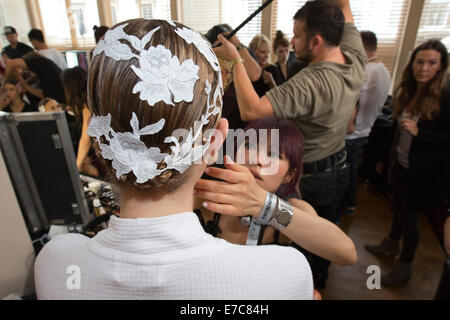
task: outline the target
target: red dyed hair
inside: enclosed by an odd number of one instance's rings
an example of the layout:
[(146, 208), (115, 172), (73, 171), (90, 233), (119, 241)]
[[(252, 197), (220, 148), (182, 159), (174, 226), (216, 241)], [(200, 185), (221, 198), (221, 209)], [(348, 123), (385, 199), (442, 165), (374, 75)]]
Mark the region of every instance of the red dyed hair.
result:
[(281, 119), (277, 117), (267, 117), (250, 122), (245, 128), (244, 131), (251, 129), (267, 129), (269, 133), (271, 129), (279, 129), (279, 150), (280, 154), (284, 154), (289, 163), (289, 172), (295, 169), (295, 174), (291, 182), (283, 187), (283, 185), (277, 190), (277, 195), (284, 198), (294, 193), (299, 195), (300, 194), (298, 186), (302, 170), (303, 142), (302, 135), (294, 123), (290, 120)]

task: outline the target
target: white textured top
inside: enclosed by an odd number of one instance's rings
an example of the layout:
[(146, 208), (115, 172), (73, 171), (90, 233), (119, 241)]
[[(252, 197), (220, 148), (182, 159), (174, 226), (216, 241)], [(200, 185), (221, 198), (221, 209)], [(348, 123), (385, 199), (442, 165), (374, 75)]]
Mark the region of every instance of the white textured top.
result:
[(38, 53), (46, 58), (51, 60), (62, 70), (67, 69), (67, 64), (65, 60), (64, 56), (61, 52), (56, 49), (52, 48), (48, 48), (48, 49), (39, 50)]
[(69, 234), (57, 236), (44, 246), (37, 258), (35, 266), (35, 281), (38, 299), (191, 299), (195, 300), (256, 299), (313, 299), (313, 281), (310, 267), (304, 256), (294, 248), (271, 245), (259, 246), (245, 246), (235, 245), (205, 233), (195, 213), (187, 212), (169, 216), (156, 218), (122, 219), (112, 216), (108, 228), (98, 233), (93, 239), (77, 234)]
[(382, 62), (370, 62), (366, 64), (365, 71), (365, 80), (361, 89), (359, 100), (360, 107), (356, 117), (354, 132), (348, 135), (346, 139), (355, 139), (369, 136), (372, 127), (376, 119), (381, 113), (382, 108), (387, 99), (391, 85), (391, 79), (388, 71)]

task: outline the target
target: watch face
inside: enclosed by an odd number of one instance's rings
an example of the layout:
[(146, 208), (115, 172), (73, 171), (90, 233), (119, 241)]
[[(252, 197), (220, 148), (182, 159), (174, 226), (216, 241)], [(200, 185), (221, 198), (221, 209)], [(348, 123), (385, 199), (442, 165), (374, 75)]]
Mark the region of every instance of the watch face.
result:
[(289, 223), (291, 218), (291, 212), (290, 212), (287, 210), (283, 209), (279, 214), (277, 217), (277, 220), (280, 224), (285, 225)]

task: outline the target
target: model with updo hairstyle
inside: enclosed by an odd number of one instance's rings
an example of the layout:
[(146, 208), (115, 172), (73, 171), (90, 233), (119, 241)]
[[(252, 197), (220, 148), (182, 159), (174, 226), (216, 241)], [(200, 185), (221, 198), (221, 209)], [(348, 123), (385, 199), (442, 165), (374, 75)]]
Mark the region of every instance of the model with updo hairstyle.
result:
[[(91, 238), (78, 234), (61, 235), (48, 242), (38, 255), (35, 266), (35, 282), (38, 299), (181, 299), (185, 300), (272, 299), (310, 299), (314, 296), (311, 271), (305, 257), (294, 249), (275, 246), (260, 247), (238, 246), (205, 233), (194, 211), (194, 187), (211, 161), (215, 159), (227, 133), (227, 120), (220, 118), (222, 103), (223, 85), (218, 61), (208, 42), (198, 33), (177, 22), (157, 20), (134, 19), (123, 22), (113, 27), (96, 46), (88, 80), (88, 106), (92, 114), (87, 133), (94, 139), (97, 152), (102, 157), (120, 196), (120, 216), (111, 216), (108, 227)], [(67, 272), (74, 272), (68, 281)]]

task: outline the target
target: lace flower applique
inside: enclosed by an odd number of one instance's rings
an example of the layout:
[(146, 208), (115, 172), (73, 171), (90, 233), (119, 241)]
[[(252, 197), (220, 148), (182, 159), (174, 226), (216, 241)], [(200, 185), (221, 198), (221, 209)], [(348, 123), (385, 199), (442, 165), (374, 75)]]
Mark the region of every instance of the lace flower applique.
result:
[[(198, 75), (199, 67), (195, 65), (192, 59), (187, 59), (181, 63), (176, 55), (172, 56), (172, 52), (160, 44), (156, 47), (152, 46), (145, 50), (146, 45), (149, 43), (154, 33), (160, 29), (160, 27), (155, 28), (141, 39), (139, 39), (135, 36), (126, 34), (123, 30), (128, 24), (123, 24), (109, 31), (105, 34), (105, 38), (98, 43), (94, 51), (94, 56), (104, 52), (105, 55), (117, 61), (135, 58), (139, 61), (139, 67), (132, 65), (131, 67), (141, 81), (136, 84), (133, 89), (133, 93), (140, 93), (139, 98), (143, 101), (147, 101), (150, 106), (154, 106), (158, 101), (163, 101), (167, 104), (174, 106), (174, 102), (177, 103), (182, 101), (191, 102), (193, 98), (194, 86), (199, 77)], [(120, 40), (127, 40), (140, 55), (136, 55), (127, 44), (121, 42)]]
[(166, 169), (175, 169), (181, 172), (183, 172), (188, 169), (191, 165), (201, 159), (204, 154), (209, 147), (212, 134), (206, 137), (207, 142), (203, 145), (195, 145), (203, 131), (203, 127), (209, 123), (209, 118), (220, 113), (220, 107), (216, 106), (217, 101), (221, 101), (220, 91), (221, 89), (218, 85), (213, 98), (214, 103), (211, 107), (210, 103), (211, 85), (208, 80), (206, 80), (205, 93), (208, 95), (206, 113), (202, 115), (200, 121), (196, 121), (194, 125), (194, 131), (191, 127), (185, 140), (181, 145), (176, 137), (170, 136), (163, 141), (166, 143), (174, 143), (174, 146), (171, 146), (172, 154), (165, 157), (164, 161), (167, 165)]
[[(117, 133), (110, 127), (111, 117), (110, 113), (106, 117), (100, 116), (92, 116), (87, 133), (91, 136), (97, 139), (103, 158), (112, 160), (112, 166), (116, 171), (116, 175), (119, 180), (121, 175), (131, 172), (135, 174), (138, 183), (143, 183), (162, 173), (162, 170), (157, 169), (157, 164), (163, 160), (166, 154), (161, 153), (159, 148), (147, 148), (144, 142), (140, 141), (140, 136), (154, 134), (162, 130), (166, 119), (162, 119), (156, 123), (145, 127), (139, 130), (139, 123), (136, 114), (133, 112), (130, 122), (133, 132)], [(109, 143), (109, 145), (101, 143), (100, 136), (104, 136)]]
[[(219, 63), (210, 45), (196, 32), (186, 28), (174, 30), (181, 37), (189, 44), (194, 44), (218, 74), (219, 83), (215, 90), (211, 105), (211, 84), (206, 79), (205, 92), (208, 96), (206, 111), (190, 130), (183, 142), (173, 136), (167, 136), (163, 142), (172, 144), (170, 154), (162, 153), (160, 149), (155, 147), (147, 148), (140, 136), (155, 134), (163, 129), (165, 122), (164, 117), (156, 123), (139, 129), (139, 122), (134, 112), (130, 121), (133, 132), (116, 133), (111, 127), (111, 115), (103, 116), (92, 116), (87, 134), (97, 139), (103, 157), (111, 161), (117, 177), (133, 172), (137, 179), (137, 183), (143, 183), (159, 175), (168, 170), (173, 169), (182, 173), (203, 156), (209, 147), (212, 133), (202, 139), (203, 127), (209, 123), (209, 118), (219, 114), (222, 103), (221, 93), (223, 89)], [(195, 65), (192, 59), (187, 59), (180, 64), (178, 57), (162, 45), (146, 47), (154, 33), (158, 31), (160, 27), (155, 28), (141, 39), (127, 34), (123, 30), (127, 24), (123, 24), (107, 32), (104, 39), (100, 41), (94, 51), (94, 56), (104, 52), (106, 56), (118, 61), (136, 58), (139, 64), (130, 66), (140, 80), (134, 86), (133, 93), (139, 93), (139, 98), (153, 107), (160, 100), (171, 106), (182, 101), (191, 102), (193, 98), (195, 84), (198, 80), (199, 67)], [(164, 160), (166, 166), (162, 170), (156, 167)], [(172, 26), (177, 27), (173, 22), (168, 21)], [(104, 137), (103, 144), (100, 137)], [(131, 46), (127, 45), (124, 41), (128, 42)]]
[(130, 66), (136, 74), (141, 80), (133, 87), (133, 93), (140, 93), (140, 99), (147, 102), (150, 106), (154, 106), (158, 101), (163, 101), (167, 104), (174, 106), (171, 94), (173, 94), (174, 102), (177, 103), (182, 101), (191, 102), (193, 98), (194, 88), (195, 83), (199, 79), (198, 75), (199, 67), (195, 65), (192, 59), (187, 59), (180, 64), (178, 57), (172, 55), (171, 51), (161, 45), (155, 47), (151, 47), (146, 51), (142, 51), (139, 57), (140, 69), (135, 66)]
[(179, 28), (174, 31), (189, 44), (194, 44), (197, 48), (205, 57), (215, 71), (220, 71), (220, 66), (217, 58), (209, 43), (204, 39), (202, 37), (199, 33), (193, 30), (183, 27), (184, 28)]

